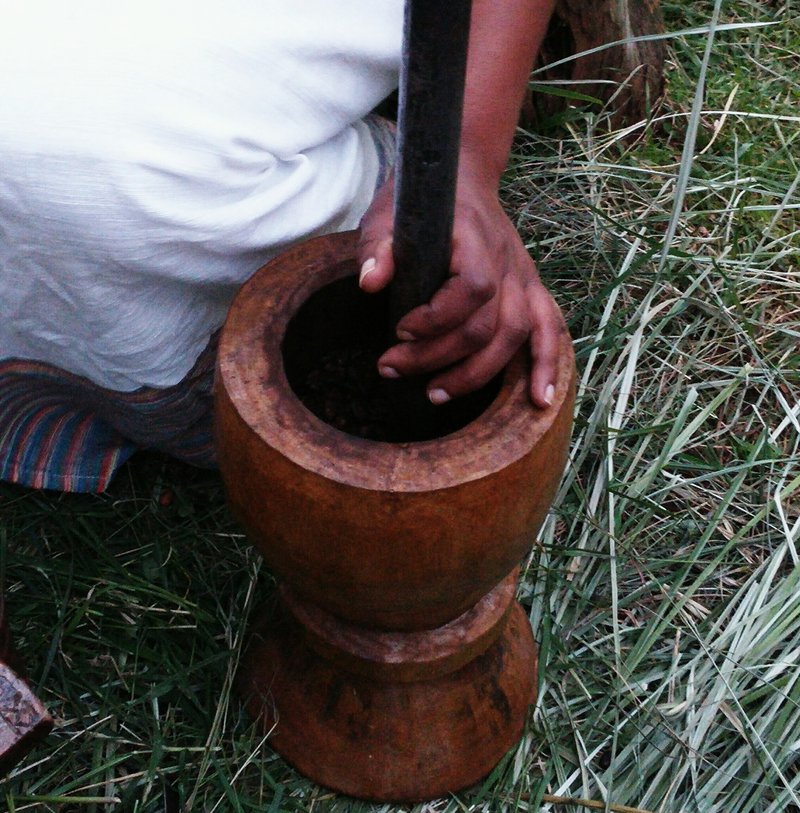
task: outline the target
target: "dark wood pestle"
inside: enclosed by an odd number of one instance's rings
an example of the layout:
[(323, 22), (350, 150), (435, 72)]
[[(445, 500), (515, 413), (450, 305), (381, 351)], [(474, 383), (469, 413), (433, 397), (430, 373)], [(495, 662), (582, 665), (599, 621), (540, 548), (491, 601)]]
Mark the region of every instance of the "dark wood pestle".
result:
[[(449, 0), (442, 2), (427, 0), (406, 0), (404, 44), (399, 97), (398, 126), (398, 159), (395, 175), (393, 256), (396, 272), (389, 291), (391, 343), (396, 342), (395, 332), (398, 322), (411, 310), (428, 302), (445, 281), (449, 270), (471, 7), (471, 0)], [(436, 433), (419, 430), (421, 426), (435, 426), (436, 408), (427, 400), (424, 378), (410, 378), (388, 383), (403, 404), (401, 421), (409, 427), (400, 433), (410, 437)]]

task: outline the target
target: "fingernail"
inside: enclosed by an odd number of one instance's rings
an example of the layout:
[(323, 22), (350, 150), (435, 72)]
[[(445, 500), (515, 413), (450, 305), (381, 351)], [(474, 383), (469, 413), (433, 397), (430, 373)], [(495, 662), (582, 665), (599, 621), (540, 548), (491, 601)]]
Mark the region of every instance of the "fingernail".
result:
[(367, 258), (361, 267), (359, 277), (359, 285), (362, 284), (366, 276), (374, 270), (376, 266), (376, 258)]
[(398, 338), (402, 341), (415, 341), (415, 336), (407, 330), (398, 330), (397, 333)]
[(551, 384), (547, 386), (545, 392), (544, 399), (547, 405), (552, 405), (555, 392), (555, 386)]
[(449, 401), (451, 397), (444, 389), (434, 389), (428, 392), (428, 397), (432, 404), (437, 405), (441, 405)]
[(392, 379), (396, 379), (400, 377), (399, 372), (395, 368), (388, 366), (381, 365), (383, 366), (379, 366), (379, 373), (382, 377)]

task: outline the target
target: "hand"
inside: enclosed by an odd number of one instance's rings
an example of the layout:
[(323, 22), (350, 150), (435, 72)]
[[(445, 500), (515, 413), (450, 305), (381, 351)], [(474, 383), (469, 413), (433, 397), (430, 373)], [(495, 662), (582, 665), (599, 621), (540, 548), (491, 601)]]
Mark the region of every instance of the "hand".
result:
[[(428, 397), (436, 405), (480, 388), (499, 372), (523, 343), (529, 341), (532, 363), (529, 392), (534, 405), (543, 408), (552, 403), (554, 392), (558, 338), (566, 329), (558, 307), (541, 282), (537, 270), (514, 227), (503, 210), (493, 187), (460, 169), (456, 198), (450, 276), (431, 301), (407, 314), (396, 327), (400, 343), (388, 349), (378, 361), (380, 374), (389, 378), (442, 371), (428, 383)], [(394, 272), (392, 253), (392, 183), (391, 179), (382, 187), (362, 221), (357, 257), (361, 267), (360, 287), (367, 292), (377, 292), (389, 283)]]

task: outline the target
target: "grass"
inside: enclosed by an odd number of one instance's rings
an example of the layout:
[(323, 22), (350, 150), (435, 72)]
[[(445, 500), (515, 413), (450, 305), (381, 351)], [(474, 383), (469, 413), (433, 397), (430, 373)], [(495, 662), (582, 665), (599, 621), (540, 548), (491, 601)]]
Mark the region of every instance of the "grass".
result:
[[(792, 3), (740, 0), (724, 3), (663, 4), (670, 30), (702, 29), (670, 39), (669, 98), (634, 142), (608, 130), (602, 113), (572, 112), (558, 132), (520, 135), (503, 194), (568, 319), (579, 359), (579, 394), (570, 463), (553, 509), (524, 568), (519, 593), (541, 645), (540, 695), (523, 741), (478, 788), (413, 808), (418, 813), (515, 810), (776, 813), (800, 809), (800, 226), (798, 183), (800, 18)], [(247, 719), (229, 688), (251, 608), (271, 594), (272, 580), (227, 513), (218, 477), (143, 454), (128, 463), (108, 494), (100, 497), (38, 493), (0, 484), (0, 571), (19, 648), (41, 695), (59, 721), (55, 732), (0, 785), (0, 798), (10, 811), (304, 811), (411, 811), (409, 806), (371, 805), (336, 796), (308, 782), (285, 766)], [(720, 29), (708, 32), (716, 12)]]

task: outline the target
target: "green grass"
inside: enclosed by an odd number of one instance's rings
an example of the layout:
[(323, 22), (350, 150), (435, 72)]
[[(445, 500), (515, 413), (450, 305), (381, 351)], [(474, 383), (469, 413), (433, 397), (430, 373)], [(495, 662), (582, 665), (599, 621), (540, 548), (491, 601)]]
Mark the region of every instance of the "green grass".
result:
[[(800, 809), (800, 194), (800, 18), (792, 3), (742, 0), (720, 4), (720, 24), (747, 23), (744, 28), (717, 31), (707, 53), (708, 32), (670, 39), (669, 98), (634, 143), (609, 130), (601, 113), (575, 112), (557, 135), (520, 134), (504, 197), (569, 320), (579, 363), (579, 394), (570, 463), (553, 509), (525, 566), (519, 593), (541, 645), (540, 695), (523, 741), (481, 786), (415, 811), (587, 810), (588, 803), (670, 813), (776, 813)], [(59, 720), (55, 732), (0, 787), (0, 799), (13, 811), (399, 811), (413, 808), (354, 802), (314, 786), (285, 766), (250, 723), (229, 688), (251, 609), (271, 594), (272, 580), (227, 513), (218, 476), (143, 454), (127, 465), (106, 496), (56, 496), (0, 485), (0, 570), (16, 638), (39, 693)], [(715, 3), (663, 3), (670, 31), (709, 27)]]

